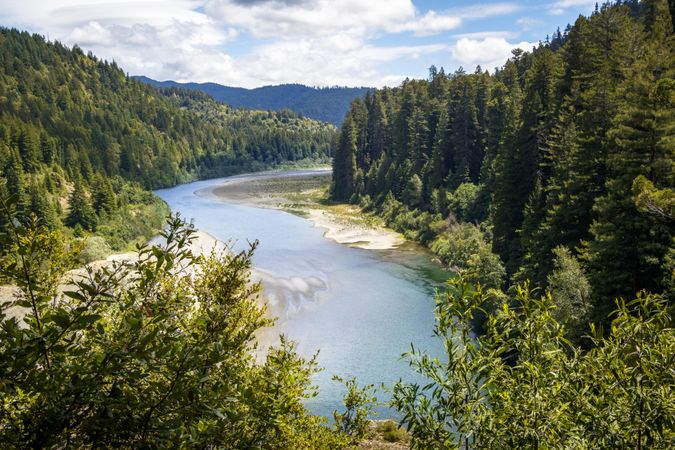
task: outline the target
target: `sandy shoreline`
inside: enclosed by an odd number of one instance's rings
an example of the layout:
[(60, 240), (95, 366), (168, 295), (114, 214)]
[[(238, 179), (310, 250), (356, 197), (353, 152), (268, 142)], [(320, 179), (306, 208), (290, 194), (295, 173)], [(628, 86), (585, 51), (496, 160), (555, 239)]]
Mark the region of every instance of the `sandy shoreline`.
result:
[(325, 230), (324, 236), (338, 243), (371, 250), (383, 250), (397, 247), (405, 241), (402, 235), (384, 227), (366, 223), (359, 219), (361, 213), (358, 208), (350, 205), (343, 205), (339, 214), (335, 209), (308, 199), (311, 193), (327, 183), (331, 170), (302, 170), (280, 173), (275, 172), (245, 175), (229, 178), (218, 185), (198, 190), (195, 195), (223, 202), (264, 208), (285, 210), (299, 215), (307, 219), (317, 227)]
[[(66, 272), (63, 277), (63, 284), (58, 287), (59, 292), (72, 288), (73, 283), (84, 277), (87, 272), (87, 267), (97, 270), (107, 266), (111, 266), (115, 262), (132, 262), (136, 260), (138, 256), (136, 252), (127, 252), (123, 253), (113, 254), (104, 259), (94, 261), (82, 267)], [(195, 256), (207, 253), (214, 249), (218, 251), (226, 249), (225, 244), (219, 241), (207, 232), (197, 231), (190, 247)], [(17, 287), (10, 285), (0, 285), (0, 302), (5, 302), (13, 300), (20, 291)], [(9, 316), (20, 318), (25, 314), (25, 310), (17, 305), (6, 310)], [(155, 242), (154, 238), (150, 243)]]

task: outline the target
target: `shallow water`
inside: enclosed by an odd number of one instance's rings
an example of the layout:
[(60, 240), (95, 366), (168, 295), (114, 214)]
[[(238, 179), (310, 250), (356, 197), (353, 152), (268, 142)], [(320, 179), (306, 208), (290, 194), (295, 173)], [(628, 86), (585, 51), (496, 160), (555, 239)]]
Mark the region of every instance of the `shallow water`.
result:
[[(447, 275), (432, 262), (430, 254), (415, 244), (406, 244), (400, 248), (380, 251), (359, 249), (342, 245), (323, 237), (323, 229), (315, 228), (308, 220), (282, 211), (229, 204), (196, 195), (196, 191), (218, 185), (226, 179), (218, 179), (188, 184), (156, 192), (173, 210), (194, 221), (197, 227), (224, 241), (231, 241), (237, 251), (246, 248), (247, 242), (260, 241), (254, 257), (254, 264), (263, 282), (264, 292), (272, 304), (272, 310), (280, 317), (274, 329), (297, 341), (299, 353), (309, 357), (319, 350), (318, 364), (325, 369), (315, 377), (320, 394), (306, 403), (313, 413), (330, 417), (333, 410), (341, 408), (342, 386), (330, 379), (334, 374), (345, 378), (356, 376), (361, 384), (391, 385), (399, 379), (419, 381), (406, 362), (400, 359), (401, 353), (409, 350), (411, 343), (436, 355), (442, 354), (442, 344), (432, 335), (435, 286)], [(390, 417), (394, 413), (383, 405), (379, 410), (380, 418)], [(386, 399), (387, 393), (379, 392), (377, 398)]]

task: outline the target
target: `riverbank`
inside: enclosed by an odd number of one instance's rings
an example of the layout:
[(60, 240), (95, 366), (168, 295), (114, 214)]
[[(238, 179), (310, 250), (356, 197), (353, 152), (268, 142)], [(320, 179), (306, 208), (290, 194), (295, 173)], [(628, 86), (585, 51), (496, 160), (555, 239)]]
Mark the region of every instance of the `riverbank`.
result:
[(276, 172), (268, 172), (244, 175), (230, 178), (215, 186), (196, 191), (199, 196), (224, 202), (264, 208), (279, 209), (304, 217), (310, 221), (317, 227), (325, 230), (324, 236), (338, 243), (365, 249), (380, 250), (395, 248), (406, 241), (402, 235), (384, 226), (383, 221), (362, 213), (357, 206), (342, 204), (335, 204), (327, 201), (331, 175), (330, 169), (321, 170), (305, 170), (280, 173)]

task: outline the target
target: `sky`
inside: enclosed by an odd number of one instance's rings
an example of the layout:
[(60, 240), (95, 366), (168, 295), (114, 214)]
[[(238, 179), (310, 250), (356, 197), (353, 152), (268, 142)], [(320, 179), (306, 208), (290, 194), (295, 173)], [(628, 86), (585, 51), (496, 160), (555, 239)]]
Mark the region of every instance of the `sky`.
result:
[(425, 78), (431, 65), (453, 72), (460, 66), (471, 72), (478, 65), (491, 71), (505, 62), (515, 47), (527, 50), (558, 28), (562, 30), (581, 14), (588, 15), (594, 8), (595, 0), (517, 0), (513, 2), (474, 2), (463, 0), (156, 0), (130, 1), (92, 0), (0, 0), (0, 25), (35, 32), (70, 46), (75, 44), (103, 59), (116, 62), (130, 75), (143, 75), (159, 80), (210, 82), (248, 88), (286, 83), (300, 83), (312, 86), (396, 86), (406, 78)]

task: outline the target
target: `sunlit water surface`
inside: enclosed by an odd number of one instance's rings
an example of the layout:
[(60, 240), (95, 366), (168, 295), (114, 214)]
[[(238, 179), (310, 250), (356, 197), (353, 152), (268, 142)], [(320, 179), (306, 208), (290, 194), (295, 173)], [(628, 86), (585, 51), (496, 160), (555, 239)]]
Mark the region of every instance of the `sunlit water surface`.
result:
[[(247, 248), (249, 241), (260, 241), (253, 260), (256, 269), (262, 276), (264, 292), (280, 317), (274, 329), (297, 341), (300, 354), (309, 357), (319, 350), (318, 363), (323, 369), (315, 378), (320, 394), (306, 403), (313, 413), (330, 417), (333, 410), (341, 407), (342, 386), (331, 379), (334, 374), (346, 378), (356, 376), (359, 383), (392, 386), (396, 380), (421, 381), (401, 356), (412, 344), (435, 355), (442, 354), (442, 343), (432, 335), (433, 324), (434, 294), (439, 282), (447, 276), (431, 259), (430, 254), (415, 244), (406, 244), (399, 248), (384, 251), (359, 249), (339, 244), (322, 236), (324, 231), (305, 219), (283, 211), (228, 204), (194, 193), (223, 183), (228, 179), (217, 179), (188, 184), (155, 192), (174, 210), (194, 222), (198, 228), (225, 242), (231, 242), (236, 250)], [(394, 412), (384, 405), (379, 407), (380, 418), (395, 416)], [(388, 394), (380, 390), (378, 398), (386, 401)]]

